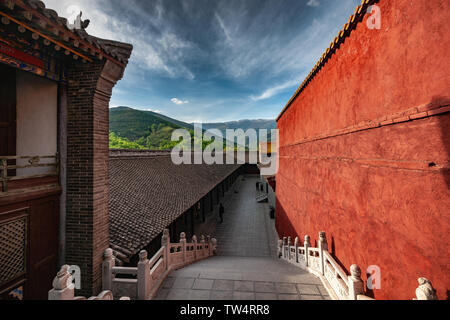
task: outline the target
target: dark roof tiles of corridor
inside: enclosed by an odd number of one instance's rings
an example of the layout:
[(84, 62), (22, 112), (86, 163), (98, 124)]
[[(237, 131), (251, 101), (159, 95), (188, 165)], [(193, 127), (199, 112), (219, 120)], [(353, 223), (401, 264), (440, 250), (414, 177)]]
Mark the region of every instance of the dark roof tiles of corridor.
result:
[(134, 255), (144, 248), (168, 226), (180, 216), (192, 207), (224, 179), (240, 167), (240, 165), (176, 165), (172, 162), (170, 153), (158, 152), (113, 152), (110, 155), (110, 240), (111, 246), (126, 249), (122, 252), (130, 252)]

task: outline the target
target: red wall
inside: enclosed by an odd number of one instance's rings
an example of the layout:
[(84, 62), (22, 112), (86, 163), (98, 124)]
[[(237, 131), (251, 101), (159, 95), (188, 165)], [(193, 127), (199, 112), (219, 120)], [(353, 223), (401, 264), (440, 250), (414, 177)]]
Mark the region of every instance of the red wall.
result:
[(364, 270), (372, 264), (381, 267), (381, 290), (367, 293), (378, 299), (413, 299), (418, 277), (425, 277), (432, 281), (440, 299), (446, 299), (450, 285), (449, 275), (450, 187), (450, 57), (450, 2), (446, 0), (381, 0), (382, 30), (369, 30), (363, 21), (280, 118), (278, 122), (280, 133), (280, 167), (277, 176), (277, 227), (280, 237), (311, 235), (313, 245), (318, 239), (318, 231), (326, 231), (331, 250), (346, 270), (353, 264), (357, 264)]

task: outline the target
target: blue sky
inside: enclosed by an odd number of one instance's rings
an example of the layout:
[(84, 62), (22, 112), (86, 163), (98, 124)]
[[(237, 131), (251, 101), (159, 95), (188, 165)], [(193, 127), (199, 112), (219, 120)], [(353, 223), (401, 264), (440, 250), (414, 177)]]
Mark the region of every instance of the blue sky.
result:
[(155, 111), (186, 122), (219, 122), (246, 119), (275, 119), (279, 113), (360, 2), (358, 0), (68, 0), (45, 0), (47, 7), (54, 9), (62, 16), (73, 19), (77, 10), (83, 10), (83, 19), (90, 19), (91, 23), (87, 30), (92, 35), (134, 44), (134, 51), (124, 77), (114, 89), (111, 106), (130, 106), (138, 109)]

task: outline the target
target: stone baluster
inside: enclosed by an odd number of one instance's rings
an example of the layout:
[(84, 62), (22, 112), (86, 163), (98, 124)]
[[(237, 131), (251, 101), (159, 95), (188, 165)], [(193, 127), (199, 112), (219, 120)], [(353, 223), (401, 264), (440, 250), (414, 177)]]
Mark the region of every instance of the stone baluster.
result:
[(207, 236), (208, 252), (208, 256), (212, 256), (213, 255), (212, 252), (211, 237), (210, 235)]
[(213, 238), (211, 240), (212, 250), (211, 248), (212, 252), (211, 250), (212, 254), (210, 255), (216, 255), (217, 253), (217, 239)]
[(138, 291), (137, 296), (138, 294), (138, 300), (146, 300), (147, 298), (147, 292), (149, 292), (150, 280), (150, 275), (148, 255), (147, 251), (143, 250), (139, 253), (139, 260), (137, 268)]
[(103, 258), (102, 269), (102, 290), (104, 291), (108, 290), (112, 291), (113, 289), (113, 285), (114, 277), (115, 277), (112, 271), (115, 266), (115, 259), (112, 248), (109, 248), (105, 250)]
[(182, 232), (180, 235), (180, 242), (183, 254), (183, 261), (185, 264), (187, 259), (186, 242), (186, 236), (185, 232)]
[(321, 231), (323, 232), (319, 232), (319, 257), (320, 267), (320, 271), (322, 275), (325, 275), (325, 264), (324, 251), (328, 251), (328, 246), (325, 232)]
[(311, 247), (310, 240), (310, 236), (306, 235), (305, 238), (304, 244), (305, 250), (305, 257), (306, 267), (310, 266), (309, 265), (309, 248)]
[(286, 252), (287, 238), (285, 237), (283, 237), (283, 256), (286, 260), (287, 256), (286, 258)]
[(431, 281), (425, 278), (419, 278), (418, 281), (419, 285), (415, 292), (417, 297), (413, 300), (438, 300), (438, 298), (436, 294), (436, 290), (433, 287)]
[(297, 236), (294, 241), (295, 253), (295, 263), (298, 263), (299, 262), (298, 255), (299, 243), (299, 239)]
[(202, 257), (205, 257), (205, 237), (203, 234), (200, 239), (200, 243), (202, 244)]
[(192, 238), (192, 242), (194, 246), (194, 260), (197, 260), (197, 249), (198, 241), (196, 236), (195, 234)]
[(287, 245), (288, 259), (290, 261), (292, 257), (291, 256), (291, 249), (292, 241), (290, 236), (289, 236), (287, 241)]
[(364, 293), (364, 283), (361, 277), (361, 271), (360, 267), (356, 265), (352, 265), (350, 269), (351, 274), (352, 275), (348, 276), (349, 294), (348, 299), (351, 300), (358, 300), (358, 295), (363, 295)]
[(164, 229), (161, 243), (163, 248), (164, 247), (165, 247), (164, 254), (164, 258), (165, 268), (167, 271), (170, 267), (170, 234), (169, 229)]
[(49, 291), (48, 296), (48, 300), (74, 300), (75, 285), (73, 284), (73, 280), (72, 276), (69, 271), (70, 267), (71, 266), (65, 265), (61, 267), (61, 270), (57, 274), (53, 281), (52, 286), (53, 284), (53, 289)]
[(278, 242), (278, 258), (282, 258), (283, 254), (283, 240), (279, 239)]

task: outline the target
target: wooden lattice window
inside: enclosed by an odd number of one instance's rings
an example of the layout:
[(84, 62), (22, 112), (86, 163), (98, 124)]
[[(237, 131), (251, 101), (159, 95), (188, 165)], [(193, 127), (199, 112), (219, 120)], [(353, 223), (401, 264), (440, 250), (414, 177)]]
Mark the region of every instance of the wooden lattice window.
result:
[(22, 217), (15, 220), (4, 222), (0, 222), (0, 287), (5, 284), (18, 278), (26, 272), (26, 259), (27, 237), (27, 217)]

